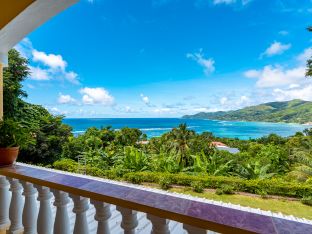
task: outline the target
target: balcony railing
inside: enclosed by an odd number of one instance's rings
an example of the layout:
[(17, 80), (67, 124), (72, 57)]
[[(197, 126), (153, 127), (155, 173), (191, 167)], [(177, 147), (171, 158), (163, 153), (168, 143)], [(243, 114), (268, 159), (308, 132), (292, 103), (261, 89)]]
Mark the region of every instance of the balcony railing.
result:
[(92, 233), (124, 233), (128, 234), (137, 233), (152, 233), (156, 234), (173, 233), (185, 233), (196, 234), (217, 232), (222, 233), (312, 233), (312, 225), (307, 221), (292, 218), (288, 218), (275, 216), (271, 213), (249, 209), (238, 209), (239, 206), (224, 205), (203, 199), (189, 198), (187, 196), (172, 194), (163, 191), (87, 176), (69, 173), (22, 164), (18, 164), (13, 167), (0, 168), (0, 230), (5, 233), (17, 233), (62, 234), (75, 233), (79, 234)]

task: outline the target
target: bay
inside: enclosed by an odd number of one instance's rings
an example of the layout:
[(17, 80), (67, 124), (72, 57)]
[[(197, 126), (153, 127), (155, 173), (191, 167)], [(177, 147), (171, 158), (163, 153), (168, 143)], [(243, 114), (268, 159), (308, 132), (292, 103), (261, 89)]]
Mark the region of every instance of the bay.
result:
[(115, 129), (119, 129), (125, 127), (134, 128), (138, 128), (150, 138), (159, 136), (167, 132), (182, 123), (186, 123), (189, 129), (196, 131), (198, 134), (206, 131), (212, 132), (215, 136), (244, 139), (252, 139), (261, 137), (273, 133), (283, 136), (289, 136), (294, 134), (299, 131), (304, 131), (308, 126), (297, 124), (276, 123), (258, 122), (249, 122), (227, 121), (196, 119), (168, 118), (65, 118), (63, 122), (71, 126), (75, 135), (81, 134), (91, 127), (96, 127), (98, 128), (110, 126)]

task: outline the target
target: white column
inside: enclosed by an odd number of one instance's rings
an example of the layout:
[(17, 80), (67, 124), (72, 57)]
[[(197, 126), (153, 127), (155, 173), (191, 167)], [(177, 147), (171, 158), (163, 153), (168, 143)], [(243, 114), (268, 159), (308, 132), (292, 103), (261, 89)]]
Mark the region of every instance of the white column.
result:
[(37, 207), (36, 196), (37, 192), (32, 183), (22, 181), (22, 183), (24, 190), (23, 194), (25, 198), (24, 208), (23, 211), (22, 217), (22, 221), (24, 228), (24, 234), (36, 234), (37, 232)]
[(40, 206), (38, 216), (37, 228), (38, 234), (50, 234), (52, 233), (53, 225), (53, 218), (51, 204), (51, 199), (53, 196), (48, 187), (41, 186), (37, 185), (36, 187), (38, 191), (38, 196), (37, 200), (40, 202)]
[(54, 234), (69, 234), (70, 232), (70, 223), (68, 213), (67, 205), (69, 202), (68, 194), (65, 192), (57, 190), (52, 190), (53, 193), (55, 197), (54, 207), (55, 205), (57, 209), (56, 211), (56, 215), (54, 225)]
[(187, 224), (183, 224), (183, 228), (186, 230), (188, 234), (207, 234), (207, 230), (203, 229), (193, 226)]
[(20, 183), (17, 179), (8, 178), (10, 182), (11, 185), (10, 190), (12, 193), (12, 197), (10, 205), (9, 214), (10, 219), (11, 223), (10, 227), (7, 233), (12, 234), (19, 233), (24, 230), (23, 229), (22, 218), (23, 207), (24, 201), (22, 195), (22, 189), (23, 189)]
[(156, 216), (149, 214), (147, 214), (147, 219), (149, 219), (151, 221), (152, 225), (152, 229), (151, 233), (154, 234), (168, 234), (170, 233), (169, 226), (169, 220)]
[(9, 226), (10, 222), (9, 217), (9, 210), (10, 198), (9, 185), (10, 185), (7, 180), (6, 177), (2, 176), (0, 176), (0, 217), (0, 230), (4, 230), (5, 229)]
[(88, 224), (87, 219), (86, 213), (89, 208), (89, 200), (90, 199), (79, 196), (74, 195), (70, 195), (73, 200), (74, 204), (73, 212), (76, 214), (76, 217), (74, 229), (73, 233), (76, 234), (88, 234), (89, 232)]
[(138, 223), (137, 216), (137, 212), (133, 210), (118, 206), (117, 205), (117, 210), (121, 213), (122, 217), (121, 227), (124, 229), (124, 234), (134, 234), (135, 232), (135, 228), (137, 227)]
[(91, 199), (91, 203), (95, 206), (96, 212), (95, 216), (94, 217), (97, 222), (98, 220), (98, 223), (97, 234), (110, 234), (109, 223), (108, 221), (111, 216), (110, 205), (110, 204), (98, 201), (92, 200)]

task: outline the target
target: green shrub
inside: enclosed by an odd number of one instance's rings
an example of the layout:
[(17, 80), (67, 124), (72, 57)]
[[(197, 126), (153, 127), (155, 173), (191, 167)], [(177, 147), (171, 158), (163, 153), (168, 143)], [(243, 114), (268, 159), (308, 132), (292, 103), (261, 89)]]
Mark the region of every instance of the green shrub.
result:
[(256, 194), (262, 196), (260, 197), (264, 199), (268, 198), (268, 194), (266, 190), (262, 189), (258, 189), (260, 190), (256, 190), (255, 193)]
[(302, 203), (306, 205), (312, 206), (312, 196), (308, 196), (310, 197), (303, 197), (301, 200)]
[(192, 181), (191, 186), (194, 192), (201, 193), (204, 191), (204, 185), (203, 183), (199, 181), (194, 181), (196, 182), (193, 182)]
[(215, 193), (218, 195), (225, 194), (234, 194), (234, 188), (233, 186), (225, 185), (219, 188), (217, 188)]
[(78, 169), (78, 163), (75, 161), (71, 159), (63, 159), (59, 160), (53, 163), (53, 168), (64, 171), (73, 172), (75, 172), (76, 173)]
[[(89, 175), (118, 180), (122, 180), (137, 184), (139, 183), (146, 182), (160, 184), (165, 182), (163, 181), (170, 181), (170, 185), (174, 184), (184, 186), (193, 187), (195, 183), (201, 183), (204, 188), (218, 189), (220, 193), (225, 188), (230, 187), (234, 191), (246, 192), (256, 194), (263, 196), (272, 195), (301, 198), (306, 197), (312, 197), (312, 185), (308, 183), (301, 183), (285, 181), (280, 178), (265, 179), (259, 180), (261, 179), (248, 180), (236, 177), (212, 176), (205, 174), (201, 174), (191, 175), (183, 173), (178, 173), (174, 174), (157, 172), (130, 172), (117, 168), (109, 170), (103, 170), (96, 168), (87, 166), (87, 174)], [(57, 169), (72, 172), (77, 172), (78, 164), (76, 161), (69, 159), (62, 159), (54, 163), (53, 167)]]
[(136, 175), (134, 174), (133, 176), (129, 177), (128, 183), (129, 182), (136, 184), (141, 184), (143, 181), (142, 177), (140, 175)]
[(170, 179), (171, 178), (166, 177), (162, 177), (159, 181), (159, 186), (160, 184), (161, 189), (168, 190), (170, 187), (171, 189), (171, 183), (172, 183)]

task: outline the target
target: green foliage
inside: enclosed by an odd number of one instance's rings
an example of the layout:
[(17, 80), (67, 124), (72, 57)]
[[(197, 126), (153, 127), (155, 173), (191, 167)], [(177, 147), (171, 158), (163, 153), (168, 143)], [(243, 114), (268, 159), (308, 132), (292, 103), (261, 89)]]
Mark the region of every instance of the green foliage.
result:
[(18, 146), (22, 148), (28, 147), (28, 145), (33, 144), (33, 139), (29, 131), (23, 127), (20, 123), (17, 122), (12, 119), (5, 119), (2, 121), (0, 121), (0, 147), (4, 148), (11, 147), (16, 147)]
[[(283, 102), (272, 102), (254, 106), (247, 107), (239, 110), (223, 112), (223, 111), (206, 113), (202, 112), (194, 115), (189, 115), (183, 116), (183, 118), (202, 119), (228, 120), (237, 121), (251, 121), (274, 122), (300, 123), (312, 122), (312, 102), (300, 100), (295, 99), (295, 100)], [(312, 67), (312, 62), (310, 59), (308, 62), (308, 67)], [(308, 74), (312, 73), (310, 69), (308, 69)]]
[(62, 152), (62, 145), (67, 142), (68, 138), (71, 134), (71, 129), (69, 126), (62, 124), (62, 117), (56, 117), (49, 115), (47, 116), (40, 116), (39, 123), (39, 129), (38, 129), (32, 133), (35, 139), (35, 144), (31, 145), (25, 149), (21, 151), (19, 158), (22, 161), (35, 163), (50, 164), (57, 160), (61, 158)]
[(23, 86), (22, 83), (27, 77), (30, 73), (29, 72), (28, 63), (27, 59), (21, 57), (18, 51), (13, 49), (8, 52), (8, 62), (9, 66), (6, 68), (4, 68), (3, 75), (3, 81), (4, 85), (3, 87), (4, 109), (4, 116), (7, 118), (12, 118), (17, 119), (15, 114), (20, 111), (19, 107), (20, 101), (21, 103), (21, 98), (27, 97), (27, 95), (22, 89)]
[(166, 177), (162, 177), (161, 179), (160, 177), (159, 184), (161, 188), (161, 189), (168, 190), (170, 187), (171, 189), (171, 183), (172, 183), (170, 179), (171, 178)]
[(28, 95), (22, 90), (23, 87), (22, 82), (28, 77), (29, 73), (28, 63), (27, 59), (21, 57), (18, 51), (13, 49), (9, 51), (9, 66), (4, 69), (4, 115), (5, 119), (12, 119), (18, 123), (9, 127), (11, 132), (12, 130), (16, 136), (15, 139), (1, 135), (5, 138), (1, 141), (8, 145), (18, 145), (22, 146), (19, 158), (20, 161), (34, 163), (39, 163), (44, 165), (53, 163), (61, 157), (63, 144), (66, 143), (68, 138), (71, 134), (71, 129), (69, 126), (62, 124), (62, 117), (58, 116), (54, 117), (44, 108), (42, 106), (30, 104), (21, 99)]
[(136, 145), (139, 140), (141, 139), (142, 133), (139, 129), (125, 127), (118, 131), (116, 131), (116, 135), (115, 138), (117, 143), (123, 146), (132, 146)]
[(194, 137), (195, 133), (196, 132), (187, 129), (187, 125), (185, 124), (180, 124), (177, 128), (173, 128), (169, 133), (165, 134), (164, 134), (167, 144), (166, 143), (167, 152), (171, 152), (175, 157), (175, 159), (181, 167), (187, 167), (187, 166), (192, 164), (192, 158), (190, 155), (190, 142), (193, 137)]
[[(199, 191), (204, 188), (214, 188), (222, 191), (229, 187), (236, 191), (298, 197), (311, 196), (312, 158), (312, 130), (308, 129), (291, 137), (286, 138), (273, 134), (254, 140), (244, 140), (214, 137), (212, 133), (206, 132), (199, 134), (187, 128), (186, 124), (182, 124), (161, 136), (150, 139), (148, 144), (139, 144), (147, 138), (139, 129), (125, 128), (114, 130), (110, 127), (102, 128), (89, 128), (84, 134), (74, 137), (71, 133), (71, 128), (62, 123), (63, 116), (53, 116), (41, 106), (29, 104), (22, 100), (27, 94), (22, 90), (22, 83), (29, 74), (28, 61), (20, 56), (16, 50), (11, 50), (9, 54), (9, 67), (4, 70), (4, 81), (5, 119), (12, 119), (9, 127), (3, 129), (4, 133), (0, 135), (0, 144), (10, 146), (21, 144), (22, 148), (19, 160), (44, 165), (52, 164), (55, 168), (77, 172), (78, 168), (77, 157), (83, 156), (87, 162), (86, 170), (88, 174), (96, 176), (114, 179), (123, 179), (133, 183), (150, 182), (157, 183), (164, 187), (174, 184), (193, 187), (193, 189)], [(294, 100), (287, 102), (273, 102), (229, 112), (204, 113), (194, 116), (217, 119), (299, 122), (305, 122), (312, 121), (312, 103), (299, 100)], [(220, 141), (232, 147), (240, 148), (240, 153), (234, 154), (216, 149), (212, 146), (211, 141)], [(27, 132), (31, 137), (27, 139), (20, 136)], [(29, 139), (34, 143), (29, 145)]]
[(166, 177), (170, 179), (173, 184), (184, 186), (191, 186), (193, 182), (201, 182), (205, 188), (209, 188), (213, 189), (222, 188), (225, 186), (229, 186), (235, 191), (254, 193), (261, 191), (265, 192), (270, 195), (277, 195), (289, 197), (296, 197), (301, 198), (304, 196), (312, 196), (312, 186), (308, 184), (300, 184), (296, 182), (288, 182), (281, 179), (257, 179), (251, 180), (241, 179), (236, 177), (232, 177), (199, 175), (188, 175), (183, 173), (177, 174), (162, 173), (150, 172), (137, 172), (135, 173), (127, 173), (122, 177), (127, 181), (131, 181), (133, 176), (139, 176), (143, 182), (159, 183), (160, 179)]
[(201, 182), (199, 181), (195, 181), (191, 183), (191, 186), (194, 192), (201, 193), (204, 191), (204, 184)]
[(302, 203), (306, 205), (312, 206), (312, 196), (307, 196), (309, 197), (303, 197), (301, 200)]
[(149, 166), (149, 159), (147, 155), (140, 150), (139, 150), (132, 146), (128, 146), (124, 148), (124, 152), (123, 153), (118, 159), (116, 163), (118, 168), (121, 168), (130, 171), (143, 171), (148, 170)]
[(222, 187), (216, 189), (216, 193), (217, 195), (228, 194), (234, 194), (234, 187), (228, 185), (225, 185), (221, 186)]

